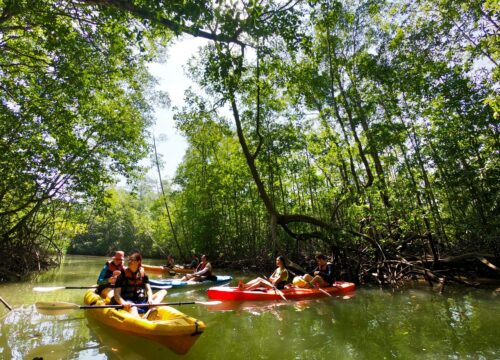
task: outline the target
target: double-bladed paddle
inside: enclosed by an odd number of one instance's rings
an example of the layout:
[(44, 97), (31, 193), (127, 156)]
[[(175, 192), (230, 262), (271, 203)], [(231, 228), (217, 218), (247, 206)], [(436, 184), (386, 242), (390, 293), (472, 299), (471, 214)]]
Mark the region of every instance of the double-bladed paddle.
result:
[[(68, 286), (46, 287), (35, 287), (34, 286), (33, 291), (40, 292), (49, 292), (61, 290), (72, 289), (96, 289), (98, 285), (94, 285), (92, 286)], [(172, 288), (172, 286), (168, 285), (163, 286), (159, 285), (150, 285), (152, 289), (157, 290), (166, 290)], [(113, 288), (112, 285), (111, 288)]]
[[(124, 305), (113, 304), (107, 305), (80, 305), (72, 303), (64, 302), (36, 302), (35, 305), (38, 312), (45, 315), (62, 315), (75, 310), (87, 310), (96, 309), (111, 308), (120, 309), (124, 308)], [(209, 301), (205, 302), (201, 301), (190, 301), (186, 302), (171, 302), (167, 303), (145, 304), (131, 304), (131, 306), (138, 307), (167, 306), (189, 305), (193, 304), (209, 306), (213, 305), (217, 305), (221, 303), (221, 301)]]

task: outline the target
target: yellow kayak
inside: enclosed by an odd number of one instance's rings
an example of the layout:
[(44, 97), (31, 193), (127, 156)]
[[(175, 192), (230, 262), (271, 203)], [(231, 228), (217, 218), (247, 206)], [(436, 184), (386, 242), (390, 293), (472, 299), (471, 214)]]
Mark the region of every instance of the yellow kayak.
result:
[[(149, 319), (136, 317), (124, 310), (119, 310), (112, 308), (106, 308), (87, 310), (88, 315), (103, 323), (120, 331), (149, 339), (166, 347), (179, 354), (183, 354), (187, 353), (198, 338), (203, 332), (206, 326), (202, 321), (193, 318), (169, 306), (158, 306), (153, 319)], [(106, 305), (105, 300), (103, 299), (92, 290), (88, 290), (83, 298), (86, 305)]]

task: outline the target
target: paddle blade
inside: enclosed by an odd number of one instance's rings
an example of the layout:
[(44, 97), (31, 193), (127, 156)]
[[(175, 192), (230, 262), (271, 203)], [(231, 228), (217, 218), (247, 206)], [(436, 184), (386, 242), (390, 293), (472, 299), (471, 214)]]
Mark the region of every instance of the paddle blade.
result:
[(325, 294), (330, 297), (333, 297), (331, 294), (324, 290), (320, 288), (318, 288), (319, 291)]
[(68, 313), (72, 311), (80, 309), (80, 306), (76, 304), (63, 302), (37, 302), (35, 305), (38, 312), (45, 315), (63, 315)]
[(288, 302), (287, 298), (284, 296), (283, 292), (282, 292), (278, 290), (277, 291), (278, 295), (286, 302)]
[(214, 305), (218, 305), (222, 303), (221, 301), (205, 301), (207, 302), (199, 301), (195, 301), (196, 304), (211, 306)]
[(150, 285), (153, 290), (165, 290), (170, 289), (173, 287), (170, 285), (161, 286), (157, 285)]
[(53, 291), (62, 290), (66, 288), (64, 286), (60, 286), (58, 287), (35, 287), (34, 286), (33, 291), (40, 292), (49, 292)]

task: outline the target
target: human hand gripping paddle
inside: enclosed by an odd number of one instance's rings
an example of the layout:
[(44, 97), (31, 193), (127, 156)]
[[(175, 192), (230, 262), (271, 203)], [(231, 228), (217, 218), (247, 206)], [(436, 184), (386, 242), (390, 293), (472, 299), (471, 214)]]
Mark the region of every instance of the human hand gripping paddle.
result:
[[(70, 312), (76, 310), (84, 310), (99, 309), (108, 308), (123, 309), (125, 305), (80, 305), (72, 303), (64, 302), (36, 302), (35, 305), (38, 312), (45, 315), (62, 315)], [(190, 301), (186, 302), (174, 302), (164, 303), (142, 304), (131, 304), (131, 306), (136, 307), (170, 306), (187, 305), (195, 304), (208, 306), (221, 304), (221, 301), (209, 301), (205, 302), (201, 301)]]

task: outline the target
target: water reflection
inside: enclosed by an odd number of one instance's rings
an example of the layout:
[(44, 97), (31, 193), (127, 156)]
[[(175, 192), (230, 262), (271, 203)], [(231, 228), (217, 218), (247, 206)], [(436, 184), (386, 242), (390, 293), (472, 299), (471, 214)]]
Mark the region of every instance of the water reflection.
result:
[(97, 353), (106, 355), (108, 359), (132, 359), (137, 360), (148, 359), (175, 358), (178, 356), (169, 350), (156, 343), (134, 336), (118, 332), (108, 327), (104, 326), (94, 319), (88, 318), (88, 326), (91, 336), (95, 338), (97, 343), (101, 344)]
[[(0, 285), (0, 294), (17, 309), (0, 318), (0, 359), (31, 359), (38, 356), (46, 359), (155, 359), (159, 358), (178, 359), (237, 359), (244, 358), (267, 359), (382, 359), (386, 358), (409, 359), (480, 359), (500, 359), (500, 340), (495, 331), (500, 321), (500, 303), (495, 292), (448, 287), (443, 296), (423, 288), (392, 291), (375, 288), (359, 288), (352, 299), (328, 298), (296, 301), (246, 302), (229, 302), (213, 307), (197, 305), (179, 306), (178, 309), (205, 322), (208, 328), (186, 356), (179, 356), (153, 342), (117, 332), (86, 316), (83, 310), (65, 316), (51, 317), (38, 314), (32, 305), (37, 301), (66, 301), (81, 304), (84, 290), (66, 290), (49, 293), (36, 293), (30, 290), (35, 286), (77, 286), (93, 284), (106, 258), (82, 257), (69, 257), (62, 268), (42, 274), (24, 283)], [(206, 300), (206, 289), (169, 289), (168, 301)]]
[(8, 314), (4, 319), (1, 326), (2, 354), (4, 359), (19, 359), (39, 357), (46, 359), (62, 359), (71, 357), (71, 354), (85, 346), (86, 340), (88, 336), (88, 332), (82, 331), (79, 325), (84, 319), (81, 317), (59, 317), (55, 318), (38, 314), (33, 306), (27, 306), (16, 309)]

